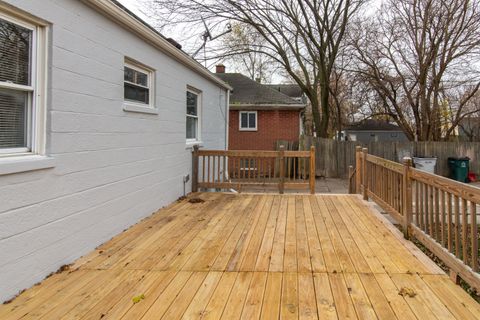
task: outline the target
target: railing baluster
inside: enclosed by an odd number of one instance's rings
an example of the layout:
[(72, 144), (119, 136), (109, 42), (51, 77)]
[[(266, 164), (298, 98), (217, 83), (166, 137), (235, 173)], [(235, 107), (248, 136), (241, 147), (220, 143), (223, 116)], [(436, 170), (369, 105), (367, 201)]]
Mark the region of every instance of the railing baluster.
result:
[(218, 160), (217, 167), (218, 165), (217, 172), (217, 179), (218, 183), (221, 183), (222, 182), (220, 171), (221, 173), (221, 158), (222, 157), (218, 156)]
[(215, 184), (216, 180), (216, 156), (213, 156), (212, 163), (212, 183)]
[(447, 224), (448, 222), (447, 229), (447, 233), (448, 251), (453, 253), (453, 233), (452, 226), (453, 228), (452, 219), (452, 212), (453, 214), (452, 207), (452, 198), (451, 194), (447, 192), (446, 196), (447, 200)]
[(418, 205), (419, 223), (419, 227), (424, 231), (425, 231), (424, 218), (424, 190), (423, 192), (424, 187), (423, 183), (418, 182), (418, 188), (419, 200)]
[(293, 159), (293, 179), (295, 182), (296, 178), (296, 172), (297, 174), (296, 168), (297, 160), (296, 162), (297, 158), (295, 156)]
[(467, 200), (463, 199), (462, 200), (462, 251), (462, 257), (465, 264), (468, 264), (468, 222), (467, 215), (468, 205)]
[(439, 229), (439, 196), (438, 190), (437, 188), (433, 188), (434, 192), (434, 204), (433, 209), (434, 207), (435, 233), (435, 239), (438, 241), (440, 241)]
[(434, 235), (434, 228), (435, 228), (433, 220), (433, 209), (434, 211), (433, 204), (433, 187), (431, 186), (427, 186), (428, 192), (428, 224), (430, 225), (429, 234), (430, 232), (430, 237), (435, 238)]
[(417, 182), (416, 180), (414, 185), (415, 191), (415, 225), (419, 226), (419, 188), (420, 188), (418, 180)]
[(425, 229), (426, 233), (431, 233), (430, 224), (429, 204), (429, 186), (426, 184), (424, 184), (424, 196), (425, 214)]
[(478, 248), (478, 240), (479, 242), (478, 235), (477, 221), (476, 210), (476, 203), (474, 202), (470, 202), (471, 226), (470, 225), (471, 237), (471, 253), (472, 251), (471, 258), (471, 266), (473, 270), (478, 272), (479, 271), (478, 264), (478, 253), (479, 255)]
[(205, 177), (206, 167), (205, 160), (205, 156), (202, 156), (202, 164), (203, 168), (202, 173), (202, 182), (205, 182)]
[(223, 181), (224, 183), (227, 182), (227, 156), (223, 156)]
[(443, 190), (439, 190), (440, 194), (440, 200), (441, 228), (440, 227), (441, 233), (441, 241), (442, 247), (445, 247), (446, 245), (445, 223), (445, 216), (446, 214), (445, 209), (446, 211), (445, 202), (445, 193)]
[(455, 195), (454, 198), (455, 221), (455, 227), (454, 225), (455, 235), (455, 239), (454, 243), (455, 249), (455, 255), (460, 258), (460, 209), (460, 205), (458, 196)]

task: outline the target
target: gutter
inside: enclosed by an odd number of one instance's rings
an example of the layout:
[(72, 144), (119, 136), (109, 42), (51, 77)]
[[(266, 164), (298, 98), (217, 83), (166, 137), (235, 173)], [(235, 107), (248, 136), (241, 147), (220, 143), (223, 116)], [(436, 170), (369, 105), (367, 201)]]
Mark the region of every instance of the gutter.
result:
[(300, 110), (305, 108), (307, 106), (304, 104), (240, 104), (232, 103), (234, 104), (230, 104), (230, 110)]
[(123, 9), (120, 6), (109, 0), (81, 0), (85, 3), (112, 20), (131, 31), (143, 39), (148, 43), (187, 67), (192, 70), (223, 88), (229, 90), (233, 90), (232, 87), (217, 77), (195, 60), (169, 42), (161, 35), (153, 29), (147, 26), (145, 23), (129, 14)]

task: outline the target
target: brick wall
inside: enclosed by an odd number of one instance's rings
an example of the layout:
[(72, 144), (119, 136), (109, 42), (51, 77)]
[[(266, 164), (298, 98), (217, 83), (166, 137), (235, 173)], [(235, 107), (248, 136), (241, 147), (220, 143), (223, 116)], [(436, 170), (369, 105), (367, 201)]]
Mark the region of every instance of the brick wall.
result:
[(229, 124), (229, 150), (274, 150), (275, 142), (279, 140), (298, 141), (299, 137), (299, 111), (282, 110), (264, 111), (258, 111), (258, 118), (257, 131), (239, 131), (239, 111), (235, 110), (231, 110)]

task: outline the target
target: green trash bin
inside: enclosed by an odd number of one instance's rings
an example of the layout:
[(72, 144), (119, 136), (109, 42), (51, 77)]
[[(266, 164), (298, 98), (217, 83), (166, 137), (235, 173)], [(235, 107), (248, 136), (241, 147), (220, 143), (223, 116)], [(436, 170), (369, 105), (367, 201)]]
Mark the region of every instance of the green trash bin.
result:
[(449, 157), (448, 160), (448, 164), (450, 171), (450, 178), (451, 178), (457, 181), (464, 182), (468, 182), (469, 162), (470, 159), (467, 157)]

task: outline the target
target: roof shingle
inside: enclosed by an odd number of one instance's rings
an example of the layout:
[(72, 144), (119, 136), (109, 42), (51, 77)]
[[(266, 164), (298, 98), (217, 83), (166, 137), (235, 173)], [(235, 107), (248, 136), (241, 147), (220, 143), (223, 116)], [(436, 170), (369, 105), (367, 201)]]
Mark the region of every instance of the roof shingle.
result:
[(278, 91), (271, 88), (270, 86), (259, 83), (239, 73), (217, 73), (215, 75), (233, 87), (233, 90), (230, 97), (230, 104), (266, 105), (288, 105), (297, 106), (302, 103)]

